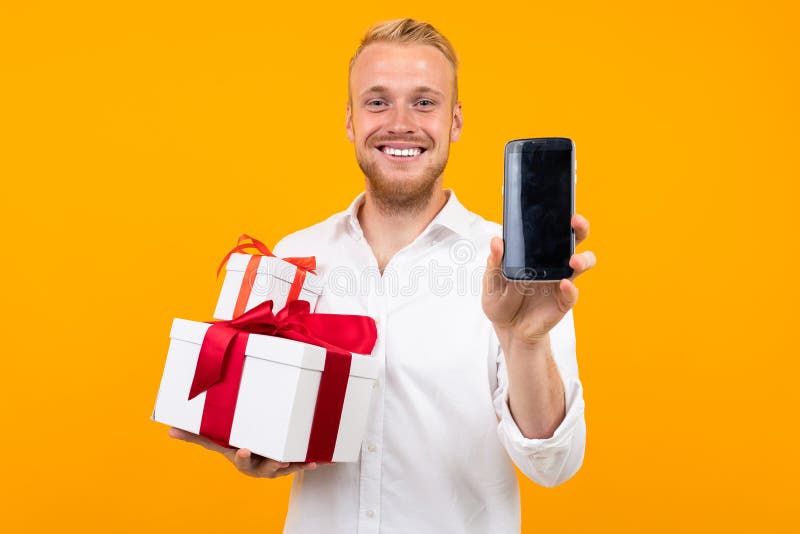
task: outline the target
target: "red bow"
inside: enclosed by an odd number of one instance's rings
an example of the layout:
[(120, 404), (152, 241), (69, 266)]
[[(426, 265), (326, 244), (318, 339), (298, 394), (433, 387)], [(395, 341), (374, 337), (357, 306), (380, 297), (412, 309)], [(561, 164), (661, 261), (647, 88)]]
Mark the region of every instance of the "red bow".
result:
[[(233, 253), (244, 253), (252, 256), (246, 267), (241, 289), (234, 308), (233, 317), (237, 317), (244, 313), (257, 272), (261, 256), (276, 257), (264, 243), (244, 233), (238, 238), (237, 245), (225, 255), (217, 270), (217, 277)], [(315, 255), (310, 257), (293, 257), (281, 258), (297, 267), (287, 298), (287, 304), (298, 299), (304, 283), (307, 271), (315, 275), (316, 263)]]
[(201, 348), (195, 373), (189, 395), (189, 400), (203, 392), (207, 392), (201, 424), (200, 433), (223, 445), (228, 446), (244, 360), (247, 340), (250, 333), (276, 336), (312, 344), (325, 348), (327, 352), (315, 409), (306, 461), (330, 461), (333, 455), (347, 383), (352, 353), (370, 354), (378, 336), (374, 320), (368, 316), (309, 313), (309, 303), (305, 301), (293, 301), (275, 315), (272, 310), (272, 301), (266, 301), (233, 320), (216, 322), (207, 330)]

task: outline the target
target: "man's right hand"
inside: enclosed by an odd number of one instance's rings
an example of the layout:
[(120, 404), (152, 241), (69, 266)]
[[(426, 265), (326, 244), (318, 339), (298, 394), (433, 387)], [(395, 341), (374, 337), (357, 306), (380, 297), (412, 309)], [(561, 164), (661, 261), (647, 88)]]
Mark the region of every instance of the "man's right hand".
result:
[(241, 472), (252, 477), (269, 478), (274, 478), (291, 474), (298, 471), (315, 469), (318, 465), (314, 462), (281, 462), (253, 454), (248, 449), (232, 449), (221, 446), (208, 439), (177, 428), (171, 427), (168, 435), (173, 438), (200, 445), (210, 450), (218, 452), (227, 458)]

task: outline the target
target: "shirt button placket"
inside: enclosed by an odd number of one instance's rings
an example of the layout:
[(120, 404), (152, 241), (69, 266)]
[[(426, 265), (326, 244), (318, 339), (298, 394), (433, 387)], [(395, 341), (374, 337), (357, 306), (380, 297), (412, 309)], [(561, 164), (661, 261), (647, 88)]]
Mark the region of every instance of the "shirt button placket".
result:
[[(358, 534), (378, 534), (380, 524), (380, 506), (381, 454), (384, 397), (385, 371), (385, 365), (379, 365), (380, 371), (373, 390), (374, 425), (370, 426), (364, 440), (360, 462), (360, 489)], [(375, 318), (379, 337), (372, 355), (385, 363), (386, 352), (384, 341), (386, 322), (386, 308), (387, 296), (385, 291), (380, 294), (371, 293), (368, 302), (368, 314)]]

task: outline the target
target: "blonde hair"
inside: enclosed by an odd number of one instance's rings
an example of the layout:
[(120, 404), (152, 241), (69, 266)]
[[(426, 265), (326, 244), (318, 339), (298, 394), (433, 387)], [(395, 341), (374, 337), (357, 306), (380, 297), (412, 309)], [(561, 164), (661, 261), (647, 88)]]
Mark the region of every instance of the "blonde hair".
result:
[[(404, 18), (378, 23), (368, 29), (349, 64), (349, 74), (351, 73), (356, 60), (360, 55), (366, 46), (375, 43), (382, 42), (402, 44), (416, 44), (433, 46), (439, 50), (453, 67), (454, 77), (454, 101), (456, 101), (458, 89), (457, 79), (458, 59), (454, 48), (447, 38), (436, 30), (431, 24), (414, 20), (410, 18)], [(349, 75), (348, 77), (348, 94), (349, 92)]]

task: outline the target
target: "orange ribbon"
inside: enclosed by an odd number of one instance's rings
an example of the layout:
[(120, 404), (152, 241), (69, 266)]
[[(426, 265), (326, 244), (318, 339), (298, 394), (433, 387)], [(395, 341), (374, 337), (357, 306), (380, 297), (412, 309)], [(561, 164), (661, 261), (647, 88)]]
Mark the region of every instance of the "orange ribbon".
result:
[[(237, 245), (225, 255), (217, 270), (217, 278), (228, 261), (231, 255), (235, 253), (240, 253), (252, 255), (245, 270), (244, 278), (237, 299), (233, 314), (234, 319), (243, 314), (245, 309), (257, 275), (257, 270), (262, 256), (276, 257), (264, 243), (244, 233), (238, 238)], [(314, 255), (310, 257), (295, 257), (279, 258), (296, 266), (295, 275), (288, 294), (286, 304), (298, 299), (306, 277), (306, 272), (316, 274), (316, 259)]]

